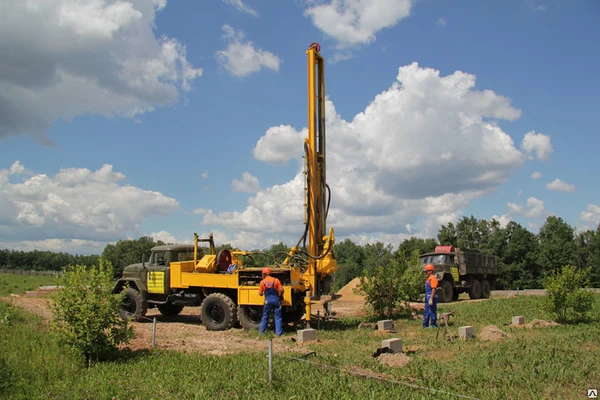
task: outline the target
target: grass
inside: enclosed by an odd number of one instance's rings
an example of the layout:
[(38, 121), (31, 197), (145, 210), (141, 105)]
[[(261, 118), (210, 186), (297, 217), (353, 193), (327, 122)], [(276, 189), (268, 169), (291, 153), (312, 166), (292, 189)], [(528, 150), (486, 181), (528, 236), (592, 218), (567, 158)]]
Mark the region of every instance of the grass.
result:
[(14, 274), (0, 273), (0, 296), (8, 296), (12, 293), (17, 294), (22, 294), (28, 291), (36, 290), (40, 286), (51, 286), (57, 284), (57, 278), (45, 276), (25, 275)]
[[(0, 398), (21, 399), (235, 399), (239, 398), (258, 399), (416, 399), (429, 398), (456, 399), (456, 396), (417, 389), (388, 381), (356, 376), (345, 371), (364, 372), (392, 380), (482, 399), (528, 399), (551, 398), (574, 399), (587, 397), (587, 388), (600, 388), (600, 343), (600, 301), (596, 301), (592, 320), (587, 323), (532, 329), (507, 327), (514, 315), (524, 315), (527, 322), (535, 318), (550, 319), (549, 315), (538, 310), (542, 298), (521, 296), (514, 299), (502, 299), (477, 302), (464, 302), (441, 306), (438, 312), (455, 311), (451, 327), (455, 334), (458, 326), (473, 325), (477, 332), (486, 325), (496, 325), (511, 336), (499, 342), (435, 340), (436, 330), (421, 330), (419, 320), (395, 320), (398, 333), (381, 335), (374, 331), (356, 328), (361, 319), (346, 319), (322, 323), (318, 343), (304, 344), (305, 350), (314, 350), (317, 354), (300, 361), (288, 359), (298, 354), (276, 353), (274, 359), (274, 381), (268, 382), (266, 350), (269, 335), (262, 339), (265, 351), (217, 357), (160, 350), (124, 352), (119, 360), (97, 364), (88, 369), (76, 358), (58, 347), (43, 321), (0, 301)], [(371, 355), (381, 344), (382, 339), (399, 336), (411, 361), (405, 368), (393, 368), (379, 363)], [(257, 333), (235, 330), (234, 335), (255, 337)], [(289, 345), (294, 334), (290, 333), (284, 339)]]

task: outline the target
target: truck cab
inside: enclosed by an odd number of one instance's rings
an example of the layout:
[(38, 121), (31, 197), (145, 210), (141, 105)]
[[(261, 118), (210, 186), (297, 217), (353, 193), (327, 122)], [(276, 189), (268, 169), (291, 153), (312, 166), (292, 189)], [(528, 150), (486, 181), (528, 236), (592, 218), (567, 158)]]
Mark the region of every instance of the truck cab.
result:
[[(188, 302), (192, 305), (198, 305), (193, 301), (181, 301), (170, 287), (170, 264), (174, 262), (194, 260), (194, 245), (176, 244), (156, 246), (152, 248), (149, 257), (140, 263), (133, 264), (124, 268), (122, 276), (115, 284), (114, 292), (126, 291), (126, 297), (121, 312), (122, 316), (126, 317), (134, 315), (139, 319), (143, 318), (147, 309), (157, 307), (163, 315), (177, 315)], [(200, 301), (197, 295), (195, 300)]]

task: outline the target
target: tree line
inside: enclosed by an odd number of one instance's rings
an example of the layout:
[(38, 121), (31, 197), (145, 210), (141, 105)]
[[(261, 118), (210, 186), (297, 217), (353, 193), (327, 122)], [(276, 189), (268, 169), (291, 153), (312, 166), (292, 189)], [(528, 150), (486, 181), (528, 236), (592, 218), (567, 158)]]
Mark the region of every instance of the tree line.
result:
[[(339, 267), (335, 275), (334, 288), (339, 289), (356, 277), (367, 275), (379, 266), (391, 265), (392, 261), (409, 259), (415, 250), (422, 254), (434, 251), (436, 245), (450, 245), (461, 248), (475, 249), (498, 257), (501, 273), (496, 282), (496, 289), (528, 289), (541, 288), (545, 278), (566, 265), (574, 265), (581, 269), (590, 268), (589, 285), (600, 288), (600, 228), (578, 232), (560, 217), (549, 216), (536, 235), (518, 223), (511, 221), (504, 227), (496, 220), (479, 219), (464, 216), (460, 221), (441, 226), (436, 239), (412, 237), (399, 243), (395, 250), (393, 245), (380, 242), (359, 245), (347, 239), (335, 244), (334, 251)], [(65, 265), (97, 265), (99, 257), (111, 262), (116, 275), (120, 274), (126, 265), (141, 262), (143, 254), (148, 256), (152, 247), (165, 243), (146, 236), (134, 240), (123, 240), (106, 246), (101, 255), (75, 255), (36, 250), (27, 252), (14, 250), (0, 250), (0, 268), (7, 269), (40, 270), (51, 270), (60, 271)], [(266, 249), (253, 251), (261, 254), (243, 260), (247, 266), (263, 266), (282, 259), (281, 255), (289, 251), (289, 247), (281, 242)], [(221, 244), (217, 250), (224, 248), (232, 249), (231, 244)]]

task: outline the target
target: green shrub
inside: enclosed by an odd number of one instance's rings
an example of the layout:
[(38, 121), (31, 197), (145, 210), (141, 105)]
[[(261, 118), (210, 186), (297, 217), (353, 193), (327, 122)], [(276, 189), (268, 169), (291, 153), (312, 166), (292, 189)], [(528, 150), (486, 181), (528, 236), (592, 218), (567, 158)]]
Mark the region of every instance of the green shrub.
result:
[(133, 336), (133, 330), (126, 322), (119, 317), (119, 309), (125, 293), (112, 294), (113, 285), (112, 280), (113, 273), (111, 264), (100, 259), (98, 267), (88, 268), (84, 266), (67, 267), (59, 283), (64, 288), (53, 294), (50, 306), (53, 316), (53, 330), (57, 333), (60, 344), (69, 347), (83, 355), (88, 365), (93, 361), (103, 360), (116, 353), (119, 344), (128, 343)]
[(417, 298), (420, 294), (422, 290), (424, 282), (424, 276), (419, 266), (419, 254), (416, 250), (408, 261), (405, 257), (393, 258), (389, 258), (375, 267), (372, 271), (368, 271), (360, 279), (360, 284), (355, 291), (364, 295), (366, 302), (378, 317), (384, 317), (391, 319), (396, 311), (400, 309), (403, 311), (409, 310), (408, 302)]
[(563, 267), (559, 272), (555, 272), (547, 278), (544, 283), (544, 287), (547, 291), (548, 295), (544, 300), (542, 307), (546, 310), (556, 315), (556, 321), (561, 322), (575, 322), (585, 319), (587, 313), (592, 310), (595, 299), (594, 295), (590, 292), (582, 288), (586, 286), (590, 270), (582, 270), (575, 266), (569, 265)]

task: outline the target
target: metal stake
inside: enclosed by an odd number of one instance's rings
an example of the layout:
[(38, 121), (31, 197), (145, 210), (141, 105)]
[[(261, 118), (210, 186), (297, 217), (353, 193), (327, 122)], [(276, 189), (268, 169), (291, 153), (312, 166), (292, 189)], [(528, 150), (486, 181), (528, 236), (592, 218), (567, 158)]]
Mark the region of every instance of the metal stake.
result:
[(152, 337), (152, 348), (156, 347), (155, 346), (156, 328), (156, 317), (154, 317), (153, 320)]
[(317, 330), (320, 330), (320, 310), (318, 310), (317, 313)]
[(272, 353), (272, 339), (269, 340), (268, 351), (268, 359), (269, 377), (269, 381), (272, 381), (272, 358), (273, 354)]

